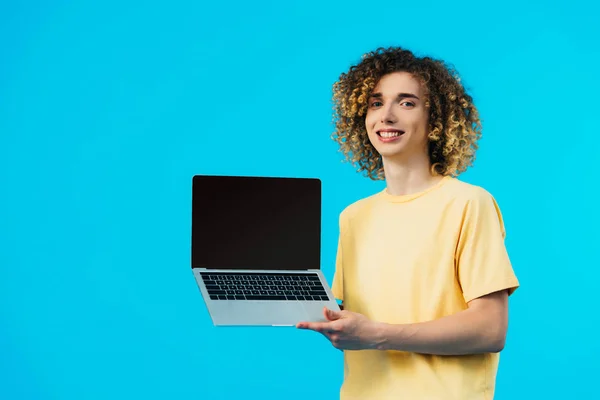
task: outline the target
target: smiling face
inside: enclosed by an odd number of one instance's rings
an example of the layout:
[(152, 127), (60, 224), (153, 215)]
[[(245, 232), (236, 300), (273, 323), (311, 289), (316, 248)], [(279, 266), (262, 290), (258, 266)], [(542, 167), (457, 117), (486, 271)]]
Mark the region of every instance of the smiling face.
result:
[(421, 84), (408, 72), (393, 72), (382, 77), (378, 83), (368, 101), (368, 108), (365, 120), (366, 129), (371, 143), (382, 157), (384, 162), (388, 159), (410, 159), (421, 156), (428, 157), (428, 110), (425, 105), (425, 91)]

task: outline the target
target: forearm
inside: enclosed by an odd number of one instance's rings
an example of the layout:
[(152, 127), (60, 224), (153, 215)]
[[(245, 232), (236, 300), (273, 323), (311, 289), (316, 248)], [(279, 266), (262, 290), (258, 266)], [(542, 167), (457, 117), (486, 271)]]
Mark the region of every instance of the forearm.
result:
[(467, 309), (456, 314), (427, 322), (399, 325), (382, 323), (378, 324), (377, 331), (376, 348), (380, 350), (395, 350), (418, 353), (442, 355), (459, 355), (497, 352), (501, 351), (504, 345), (505, 329), (502, 324), (498, 324), (498, 316), (476, 310)]

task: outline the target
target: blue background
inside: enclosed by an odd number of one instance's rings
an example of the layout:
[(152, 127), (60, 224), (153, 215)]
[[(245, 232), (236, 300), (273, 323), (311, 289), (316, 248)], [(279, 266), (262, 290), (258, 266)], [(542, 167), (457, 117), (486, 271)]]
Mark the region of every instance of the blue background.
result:
[(522, 287), (511, 300), (509, 336), (498, 374), (497, 399), (557, 399), (596, 396), (599, 347), (597, 302), (599, 218), (597, 207), (599, 53), (598, 7), (581, 2), (567, 3), (507, 1), (486, 5), (475, 2), (346, 2), (247, 2), (91, 2), (3, 2), (0, 13), (0, 399), (191, 399), (250, 398), (273, 399), (337, 398), (343, 374), (342, 355), (317, 333), (281, 328), (213, 328), (189, 268), (191, 175), (202, 173), (320, 177), (324, 183), (322, 267), (329, 281), (333, 276), (338, 214), (347, 204), (384, 187), (368, 179), (343, 162), (331, 137), (331, 84), (362, 54), (379, 46), (403, 45), (418, 53), (446, 59), (457, 68), (477, 102), (485, 129), (476, 164), (462, 179), (486, 187), (500, 203), (508, 229), (507, 245)]

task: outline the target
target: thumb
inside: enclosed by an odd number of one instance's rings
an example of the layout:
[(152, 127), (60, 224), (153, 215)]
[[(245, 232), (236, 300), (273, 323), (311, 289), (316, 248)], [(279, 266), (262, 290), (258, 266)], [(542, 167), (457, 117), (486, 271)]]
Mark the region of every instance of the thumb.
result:
[(336, 320), (342, 317), (342, 316), (341, 312), (336, 311), (326, 308), (325, 307), (324, 313), (326, 318), (331, 321)]

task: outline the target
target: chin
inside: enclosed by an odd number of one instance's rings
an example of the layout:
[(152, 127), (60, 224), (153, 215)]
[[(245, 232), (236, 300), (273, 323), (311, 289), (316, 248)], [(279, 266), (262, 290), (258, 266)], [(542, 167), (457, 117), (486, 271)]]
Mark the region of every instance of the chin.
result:
[(376, 151), (383, 157), (387, 157), (388, 158), (398, 156), (404, 153), (405, 151), (404, 146), (394, 146), (393, 148), (390, 146), (384, 146), (378, 145), (380, 146), (374, 146)]
[(387, 151), (389, 152), (380, 152), (381, 157), (389, 159), (392, 159), (397, 157), (401, 157), (404, 152), (400, 151), (393, 152)]

